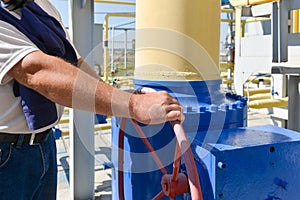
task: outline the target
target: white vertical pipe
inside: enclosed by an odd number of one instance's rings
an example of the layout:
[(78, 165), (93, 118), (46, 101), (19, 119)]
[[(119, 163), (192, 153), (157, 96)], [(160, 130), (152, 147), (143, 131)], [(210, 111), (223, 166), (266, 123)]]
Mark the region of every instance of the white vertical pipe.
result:
[[(94, 114), (76, 110), (70, 110), (70, 193), (71, 199), (94, 199), (94, 122)], [(93, 57), (89, 55), (93, 48), (93, 30), (94, 26), (93, 9), (94, 1), (75, 0), (71, 0), (69, 5), (70, 17), (70, 30), (72, 33), (74, 43), (81, 56), (93, 67)], [(87, 57), (92, 59), (86, 59)]]
[(111, 46), (111, 50), (112, 48), (111, 53), (111, 70), (114, 71), (115, 71), (114, 58), (114, 27), (112, 27), (111, 38), (112, 45)]
[(124, 32), (124, 69), (127, 69), (127, 29), (125, 29)]

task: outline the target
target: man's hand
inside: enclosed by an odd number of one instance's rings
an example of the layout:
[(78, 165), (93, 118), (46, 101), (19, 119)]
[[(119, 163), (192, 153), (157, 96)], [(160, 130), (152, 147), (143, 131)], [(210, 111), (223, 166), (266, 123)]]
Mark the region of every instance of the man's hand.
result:
[(178, 101), (166, 92), (156, 92), (150, 88), (144, 88), (141, 90), (141, 94), (136, 94), (131, 96), (130, 103), (130, 111), (131, 117), (135, 119), (140, 122), (147, 124), (157, 124), (162, 123), (166, 121), (174, 121), (178, 120), (182, 122), (184, 119), (183, 110), (181, 106)]

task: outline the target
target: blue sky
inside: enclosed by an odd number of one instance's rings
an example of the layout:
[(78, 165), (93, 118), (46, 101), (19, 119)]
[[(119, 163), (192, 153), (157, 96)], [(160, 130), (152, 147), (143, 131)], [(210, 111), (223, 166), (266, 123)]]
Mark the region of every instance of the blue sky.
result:
[[(120, 12), (130, 13), (134, 13), (135, 11), (135, 6), (127, 5), (108, 4), (102, 3), (95, 3), (94, 9), (95, 15), (95, 23), (98, 23), (103, 24), (105, 15), (105, 13)], [(68, 0), (50, 0), (56, 7), (60, 12), (62, 16), (65, 26), (68, 26)], [(114, 17), (110, 19), (109, 23), (112, 25), (118, 24), (122, 22), (127, 22), (134, 19), (130, 18), (126, 18), (122, 17), (123, 18), (118, 17)], [(126, 0), (126, 2), (135, 2), (135, 0)]]
[[(125, 5), (110, 4), (100, 3), (95, 3), (94, 9), (95, 13), (95, 23), (98, 23), (103, 24), (105, 15), (105, 13), (117, 12), (134, 13), (135, 11), (135, 6)], [(68, 26), (68, 0), (50, 0), (56, 7), (60, 12), (62, 16), (65, 26)], [(134, 20), (133, 18), (113, 17), (114, 18), (110, 18), (109, 22), (110, 26), (111, 26), (125, 22), (128, 22)], [(225, 23), (221, 23), (221, 41), (224, 41), (225, 36), (227, 32), (227, 26)], [(135, 0), (126, 0), (126, 2), (135, 2)], [(134, 24), (130, 26), (130, 27), (134, 26)], [(122, 0), (117, 0), (120, 1)]]

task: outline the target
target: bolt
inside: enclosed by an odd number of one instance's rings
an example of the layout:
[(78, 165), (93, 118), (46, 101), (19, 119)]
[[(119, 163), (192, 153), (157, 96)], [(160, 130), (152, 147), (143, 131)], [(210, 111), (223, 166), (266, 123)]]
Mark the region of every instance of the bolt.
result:
[(192, 112), (193, 109), (192, 106), (187, 106), (185, 107), (186, 111), (187, 112)]
[(237, 104), (238, 107), (241, 108), (245, 105), (244, 104), (242, 101), (238, 101)]
[(223, 104), (222, 106), (221, 104), (221, 109), (225, 110), (229, 110), (229, 105), (227, 104)]
[(202, 113), (206, 111), (206, 107), (204, 106), (199, 106), (199, 112)]
[(226, 168), (226, 164), (225, 164), (221, 162), (217, 162), (219, 163), (217, 164), (220, 169), (222, 169)]
[(237, 108), (237, 104), (235, 103), (232, 104), (232, 109), (236, 109)]
[(218, 108), (216, 105), (211, 105), (211, 110), (212, 112), (216, 112)]

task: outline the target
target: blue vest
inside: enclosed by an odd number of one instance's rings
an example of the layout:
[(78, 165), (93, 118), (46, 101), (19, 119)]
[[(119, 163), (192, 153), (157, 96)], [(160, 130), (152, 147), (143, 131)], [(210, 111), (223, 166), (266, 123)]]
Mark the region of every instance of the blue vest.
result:
[[(66, 38), (65, 32), (58, 21), (43, 10), (34, 2), (33, 2), (21, 9), (22, 16), (20, 20), (16, 18), (0, 6), (0, 20), (4, 21), (12, 25), (25, 35), (44, 53), (62, 58), (77, 67), (77, 56), (72, 46)], [(35, 91), (24, 86), (15, 81), (14, 87), (14, 91), (15, 96), (21, 96), (21, 103), (25, 117), (26, 117), (27, 123), (30, 130), (36, 130), (54, 123), (58, 118), (55, 103), (51, 101)]]

